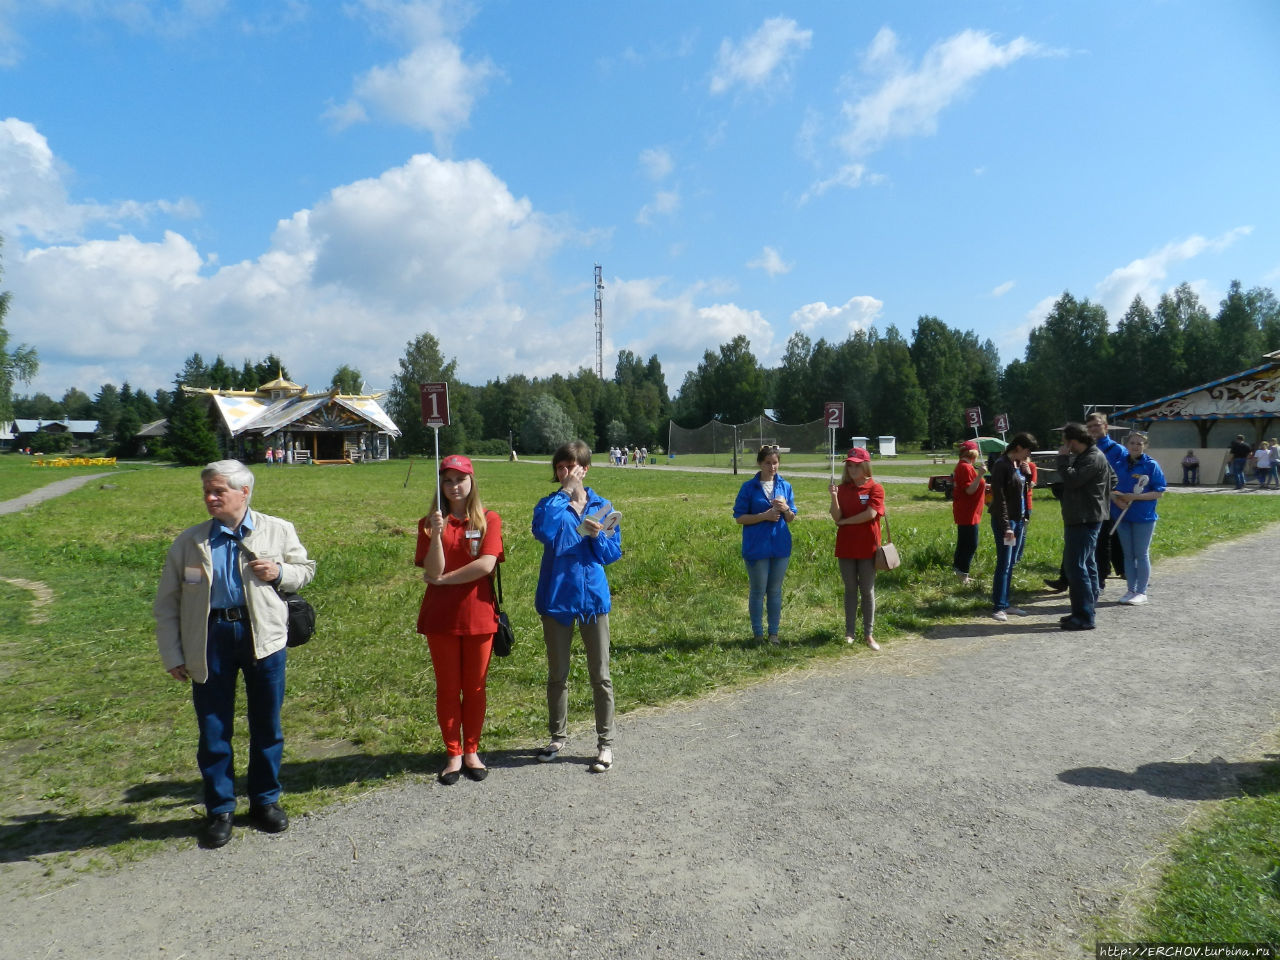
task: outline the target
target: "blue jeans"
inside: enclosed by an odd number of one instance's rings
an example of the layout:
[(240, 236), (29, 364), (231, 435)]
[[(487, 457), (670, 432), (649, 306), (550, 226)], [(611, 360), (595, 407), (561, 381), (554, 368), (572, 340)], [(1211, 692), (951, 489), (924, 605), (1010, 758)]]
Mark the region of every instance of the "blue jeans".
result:
[(749, 578), (749, 611), (753, 633), (757, 637), (766, 635), (763, 628), (764, 610), (767, 600), (768, 616), (768, 635), (778, 635), (781, 615), (781, 597), (783, 581), (791, 557), (787, 556), (746, 561)]
[(1102, 523), (1094, 523), (1064, 525), (1064, 570), (1068, 583), (1072, 618), (1087, 626), (1095, 626), (1095, 611), (1099, 580), (1096, 557), (1096, 545)]
[(1182, 485), (1198, 485), (1198, 465), (1196, 466), (1183, 466), (1183, 474)]
[(996, 546), (996, 565), (992, 587), (992, 600), (993, 610), (999, 611), (1008, 608), (1011, 604), (1010, 600), (1012, 573), (1021, 548), (1026, 529), (1025, 521), (1010, 521), (1010, 528), (1015, 532), (1015, 544), (1009, 545), (1004, 543), (1003, 532), (993, 521), (992, 528)]
[(238, 673), (244, 674), (249, 732), (249, 754), (247, 788), (251, 809), (277, 802), (280, 794), (279, 774), (283, 750), (283, 735), (280, 718), (285, 688), (286, 648), (261, 660), (255, 660), (252, 634), (247, 621), (209, 620), (207, 654), (209, 673), (206, 683), (192, 683), (192, 692), (199, 730), (198, 763), (203, 779), (206, 811), (210, 815), (232, 812), (236, 805), (232, 741)]
[(1247, 458), (1233, 458), (1231, 461), (1231, 472), (1237, 490), (1243, 489), (1246, 483), (1245, 474), (1245, 470), (1247, 462)]
[(1149, 554), (1149, 548), (1153, 535), (1156, 521), (1144, 522), (1121, 522), (1116, 529), (1122, 544), (1125, 556), (1125, 571), (1128, 588), (1132, 593), (1146, 594), (1151, 570)]

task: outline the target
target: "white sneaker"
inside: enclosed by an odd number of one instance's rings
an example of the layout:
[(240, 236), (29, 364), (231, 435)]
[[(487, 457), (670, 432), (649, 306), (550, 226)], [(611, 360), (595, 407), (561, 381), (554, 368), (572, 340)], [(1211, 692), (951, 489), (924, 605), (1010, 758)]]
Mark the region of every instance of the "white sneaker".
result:
[(1145, 604), (1149, 601), (1147, 595), (1142, 593), (1137, 593), (1132, 596), (1129, 601), (1129, 605), (1140, 605)]
[(1130, 604), (1135, 595), (1132, 591), (1128, 591), (1117, 601), (1121, 604)]
[(992, 619), (1001, 622), (1006, 622), (1008, 618), (1005, 610), (995, 610), (991, 615)]
[(1006, 608), (1004, 612), (1008, 615), (1019, 616), (1028, 616), (1028, 612), (1023, 609), (1011, 606), (1011, 607)]

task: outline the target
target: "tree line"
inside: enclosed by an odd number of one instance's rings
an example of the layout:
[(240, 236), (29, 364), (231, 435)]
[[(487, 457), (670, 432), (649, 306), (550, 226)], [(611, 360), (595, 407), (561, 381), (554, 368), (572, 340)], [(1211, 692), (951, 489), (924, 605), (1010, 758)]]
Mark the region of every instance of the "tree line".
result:
[[(569, 439), (581, 438), (597, 449), (630, 444), (661, 451), (669, 418), (690, 429), (713, 419), (739, 424), (768, 409), (782, 422), (801, 423), (820, 418), (825, 401), (843, 401), (847, 435), (895, 435), (900, 443), (942, 448), (966, 436), (964, 409), (979, 406), (989, 433), (995, 414), (1007, 413), (1013, 431), (1030, 431), (1049, 446), (1053, 428), (1082, 415), (1085, 404), (1128, 404), (1146, 401), (1258, 365), (1264, 353), (1280, 348), (1280, 303), (1268, 287), (1245, 289), (1235, 280), (1214, 314), (1186, 282), (1161, 297), (1153, 309), (1137, 296), (1114, 326), (1101, 305), (1065, 292), (1029, 336), (1024, 356), (1002, 367), (993, 341), (952, 327), (935, 316), (919, 316), (908, 340), (896, 327), (855, 331), (839, 342), (792, 333), (777, 367), (762, 366), (744, 335), (707, 351), (671, 398), (659, 358), (620, 351), (611, 376), (601, 380), (590, 369), (540, 378), (518, 374), (473, 385), (457, 380), (457, 358), (445, 359), (436, 336), (426, 332), (409, 341), (383, 405), (404, 434), (392, 447), (399, 454), (429, 453), (434, 447), (433, 432), (421, 424), (418, 383), (449, 382), (452, 425), (442, 431), (441, 448), (498, 456), (509, 450), (543, 454)], [(38, 363), (34, 349), (25, 345), (9, 351), (2, 321), (9, 297), (0, 293), (0, 418), (91, 419), (100, 422), (99, 435), (120, 455), (138, 453), (137, 431), (146, 423), (168, 417), (169, 436), (151, 450), (186, 462), (201, 463), (217, 457), (216, 425), (206, 404), (188, 401), (182, 386), (252, 390), (289, 372), (275, 354), (233, 367), (220, 355), (210, 364), (194, 353), (175, 376), (172, 390), (145, 391), (106, 383), (91, 397), (73, 386), (58, 401), (43, 393), (11, 398), (13, 383), (30, 379)], [(366, 392), (361, 373), (345, 364), (336, 369), (329, 385), (349, 394)]]

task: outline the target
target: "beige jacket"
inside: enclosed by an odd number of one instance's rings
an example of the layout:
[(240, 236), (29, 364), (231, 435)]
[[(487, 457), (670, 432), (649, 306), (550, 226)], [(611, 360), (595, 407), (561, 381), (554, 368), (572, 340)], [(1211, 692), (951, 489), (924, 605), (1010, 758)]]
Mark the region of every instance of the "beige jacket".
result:
[[(212, 563), (209, 540), (213, 521), (206, 520), (181, 532), (168, 551), (153, 607), (160, 655), (166, 671), (184, 664), (193, 681), (203, 684), (208, 678), (206, 649), (211, 587)], [(244, 539), (244, 545), (261, 559), (277, 562), (282, 571), (278, 589), (296, 593), (313, 579), (316, 563), (309, 558), (290, 522), (250, 510), (253, 529)], [(273, 585), (259, 580), (250, 569), (242, 550), (239, 555), (257, 660), (269, 656), (287, 645), (287, 606)]]

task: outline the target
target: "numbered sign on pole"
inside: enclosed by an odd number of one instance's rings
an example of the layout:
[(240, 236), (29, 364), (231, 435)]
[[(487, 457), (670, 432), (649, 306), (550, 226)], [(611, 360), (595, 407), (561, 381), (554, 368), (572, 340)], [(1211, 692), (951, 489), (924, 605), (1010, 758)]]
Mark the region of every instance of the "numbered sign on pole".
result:
[(1009, 431), (1009, 422), (1007, 413), (1003, 413), (995, 416), (994, 421), (994, 431), (1003, 435)]
[(450, 415), (447, 382), (420, 384), (421, 406), (422, 421), (425, 426), (437, 428), (450, 426)]
[(976, 429), (982, 425), (982, 418), (981, 407), (970, 407), (965, 409), (965, 418), (967, 427)]
[(842, 429), (844, 425), (844, 402), (826, 402), (824, 405), (824, 418), (825, 426), (829, 429)]

